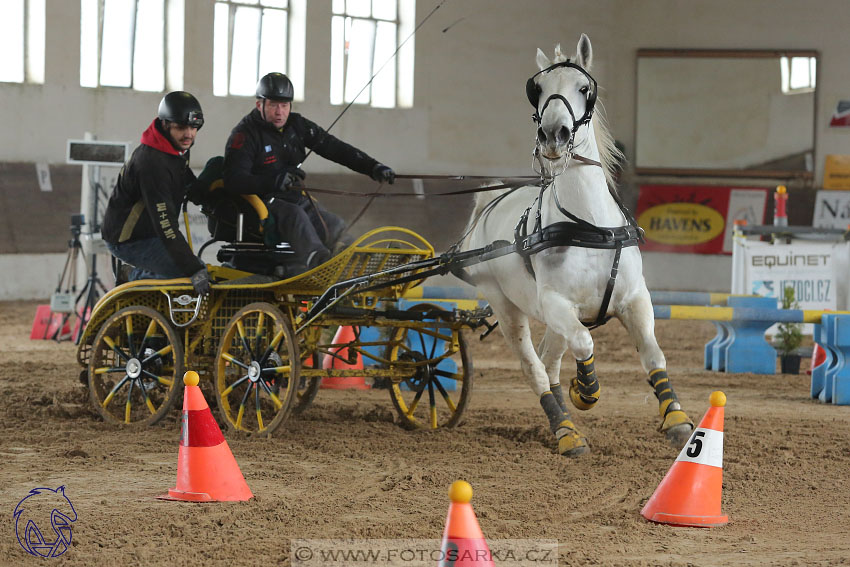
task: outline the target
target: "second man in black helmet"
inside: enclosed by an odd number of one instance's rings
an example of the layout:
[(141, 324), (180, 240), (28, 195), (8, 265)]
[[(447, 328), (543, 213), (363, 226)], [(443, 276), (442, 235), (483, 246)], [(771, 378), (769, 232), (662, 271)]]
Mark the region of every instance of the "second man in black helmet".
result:
[(394, 183), (394, 171), (360, 150), (338, 139), (302, 115), (290, 111), (294, 92), (292, 84), (286, 75), (279, 73), (268, 73), (257, 84), (255, 108), (236, 125), (227, 141), (225, 152), (224, 177), (226, 190), (231, 193), (259, 195), (266, 201), (273, 216), (281, 240), (289, 242), (308, 269), (319, 265), (330, 257), (332, 248), (344, 231), (344, 221), (337, 215), (323, 208), (299, 189), (306, 174), (299, 166), (304, 160), (309, 150), (380, 182)]
[(141, 143), (121, 170), (115, 187), (109, 200), (102, 228), (102, 235), (111, 253), (135, 268), (129, 275), (128, 280), (148, 278), (164, 279), (190, 277), (196, 292), (207, 293), (210, 289), (210, 278), (205, 265), (193, 252), (178, 227), (178, 212), (186, 193), (209, 181), (197, 180), (189, 166), (189, 149), (193, 145), (198, 131), (204, 124), (202, 109), (196, 98), (188, 92), (174, 91), (164, 96), (159, 105), (158, 114), (141, 136)]

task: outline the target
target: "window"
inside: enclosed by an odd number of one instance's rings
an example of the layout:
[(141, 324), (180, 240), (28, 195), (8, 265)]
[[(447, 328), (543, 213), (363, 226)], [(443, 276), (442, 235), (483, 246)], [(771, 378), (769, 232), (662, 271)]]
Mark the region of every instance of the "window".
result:
[[(415, 12), (415, 0), (333, 0), (333, 13), (331, 27), (331, 90), (330, 99), (332, 104), (356, 103), (385, 108), (402, 107), (411, 107), (413, 103), (413, 62), (414, 46), (412, 37), (402, 46), (397, 55), (393, 57), (401, 42), (410, 35), (414, 28)], [(374, 74), (374, 79), (370, 87), (365, 87)]]
[(813, 91), (816, 85), (816, 65), (817, 59), (814, 57), (780, 57), (781, 73), (782, 93), (789, 94), (807, 92)]
[(305, 27), (305, 0), (215, 0), (213, 90), (216, 96), (236, 95), (253, 96), (259, 78), (270, 72), (281, 72), (287, 74), (293, 82), (296, 98), (303, 101)]
[(132, 88), (136, 90), (157, 92), (182, 89), (183, 75), (183, 60), (184, 0), (81, 0), (81, 20), (80, 85), (86, 87), (108, 86)]
[(45, 13), (45, 0), (4, 0), (0, 4), (0, 73), (0, 82), (29, 83), (44, 83)]

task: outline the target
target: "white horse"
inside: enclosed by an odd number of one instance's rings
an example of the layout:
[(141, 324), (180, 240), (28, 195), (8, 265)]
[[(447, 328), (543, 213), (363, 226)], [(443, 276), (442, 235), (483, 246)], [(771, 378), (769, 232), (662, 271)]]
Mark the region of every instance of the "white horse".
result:
[[(579, 410), (591, 409), (599, 398), (600, 388), (593, 365), (593, 340), (585, 323), (594, 323), (603, 315), (617, 317), (628, 331), (639, 352), (641, 362), (658, 399), (662, 430), (675, 445), (681, 446), (689, 437), (694, 425), (682, 409), (666, 374), (666, 361), (654, 335), (654, 314), (642, 271), (642, 261), (636, 243), (637, 226), (632, 225), (608, 188), (616, 160), (622, 157), (601, 117), (593, 116), (597, 85), (588, 72), (592, 62), (592, 48), (588, 37), (582, 33), (574, 59), (567, 59), (557, 45), (552, 61), (538, 48), (536, 63), (541, 71), (528, 80), (527, 91), (538, 121), (536, 158), (546, 190), (531, 185), (512, 191), (504, 190), (495, 203), (489, 200), (493, 195), (478, 193), (463, 248), (468, 251), (499, 241), (513, 242), (517, 236), (515, 229), (523, 211), (542, 212), (542, 227), (565, 221), (577, 223), (563, 228), (583, 230), (589, 240), (599, 239), (607, 232), (596, 227), (620, 227), (617, 232), (624, 243), (620, 251), (619, 268), (606, 310), (600, 313), (617, 254), (613, 240), (603, 249), (571, 245), (554, 245), (527, 256), (533, 275), (521, 254), (513, 253), (469, 267), (466, 275), (490, 302), (506, 341), (520, 359), (522, 370), (542, 404), (562, 455), (573, 456), (589, 451), (587, 440), (571, 420), (560, 385), (561, 358), (568, 348), (577, 361), (577, 374), (569, 384), (569, 398)], [(537, 354), (531, 342), (529, 317), (543, 322), (547, 326)]]

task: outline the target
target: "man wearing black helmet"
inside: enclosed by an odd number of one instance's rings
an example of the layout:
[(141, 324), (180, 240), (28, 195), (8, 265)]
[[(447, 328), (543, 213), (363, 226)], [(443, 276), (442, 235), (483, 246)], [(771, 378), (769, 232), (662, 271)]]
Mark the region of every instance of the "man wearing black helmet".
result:
[(185, 195), (198, 181), (189, 166), (189, 150), (204, 122), (201, 106), (195, 97), (188, 92), (177, 91), (166, 94), (160, 102), (157, 116), (141, 136), (141, 142), (121, 170), (115, 187), (109, 200), (102, 229), (102, 235), (112, 255), (135, 267), (129, 275), (128, 280), (148, 278), (164, 279), (190, 277), (195, 291), (200, 294), (210, 291), (210, 278), (205, 265), (192, 251), (184, 236), (179, 232), (178, 213)]
[(256, 106), (232, 131), (226, 145), (224, 171), (225, 189), (231, 193), (260, 195), (267, 203), (274, 218), (280, 238), (290, 243), (307, 268), (312, 268), (330, 258), (330, 250), (343, 234), (345, 223), (340, 217), (322, 207), (299, 189), (307, 174), (299, 167), (306, 157), (308, 150), (380, 182), (394, 183), (394, 171), (358, 149), (338, 139), (300, 114), (290, 112), (294, 86), (283, 73), (269, 73), (259, 80), (256, 91)]

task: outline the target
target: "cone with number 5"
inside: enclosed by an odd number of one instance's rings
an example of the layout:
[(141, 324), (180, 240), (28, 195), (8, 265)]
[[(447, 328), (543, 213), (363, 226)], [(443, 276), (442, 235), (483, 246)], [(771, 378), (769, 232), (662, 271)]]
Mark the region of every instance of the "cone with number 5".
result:
[(709, 398), (711, 406), (670, 469), (641, 511), (641, 515), (653, 522), (680, 526), (711, 527), (723, 525), (728, 522), (728, 516), (721, 514), (724, 409), (727, 397), (721, 391), (714, 391)]

